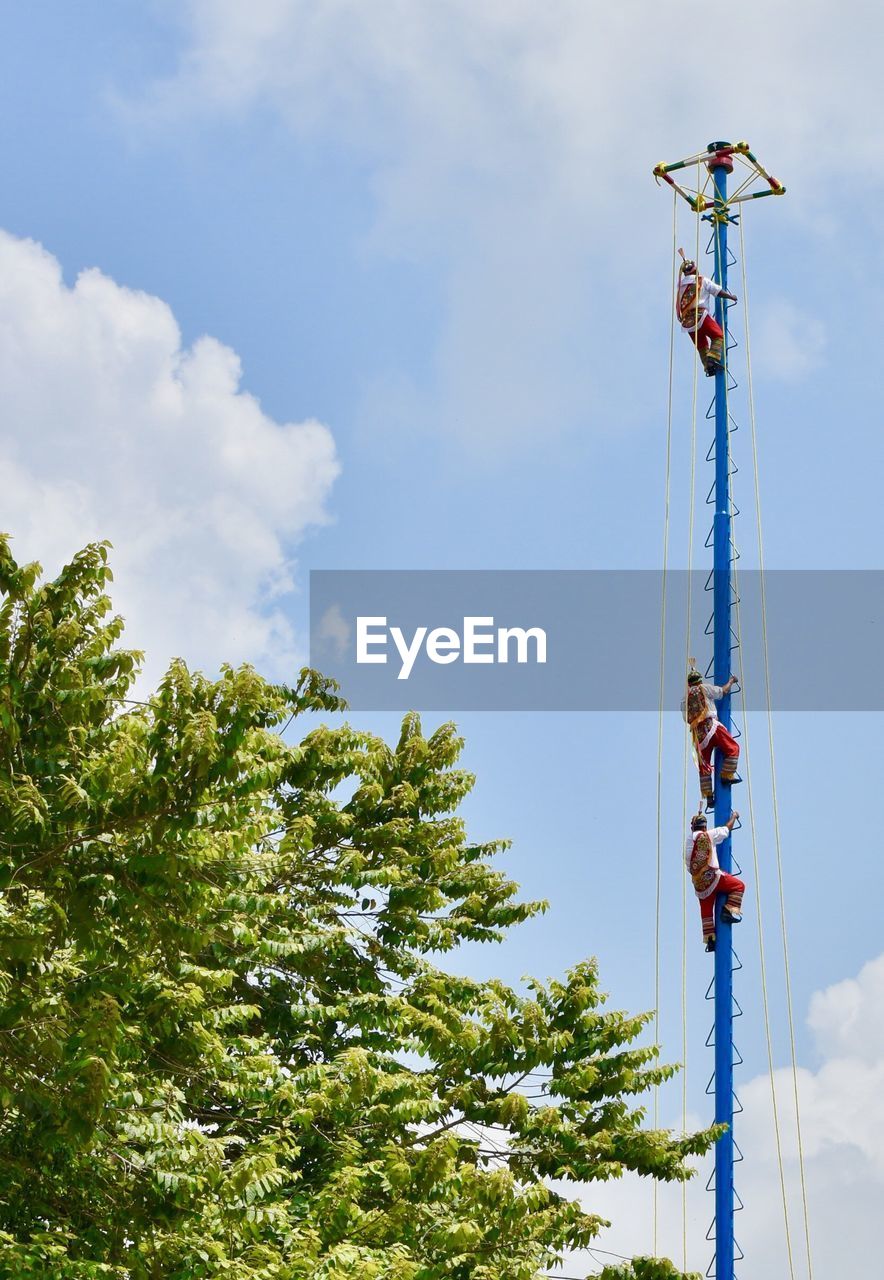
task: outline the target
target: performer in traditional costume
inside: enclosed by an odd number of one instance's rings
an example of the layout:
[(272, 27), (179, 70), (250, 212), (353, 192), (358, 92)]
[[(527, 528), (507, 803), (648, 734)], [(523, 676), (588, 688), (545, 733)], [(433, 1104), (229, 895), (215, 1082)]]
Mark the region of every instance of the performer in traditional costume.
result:
[(688, 674), (686, 695), (681, 704), (681, 711), (691, 731), (698, 765), (701, 793), (710, 809), (714, 808), (715, 798), (713, 784), (713, 750), (717, 748), (722, 757), (720, 780), (722, 785), (728, 787), (739, 781), (736, 774), (740, 750), (738, 743), (718, 719), (715, 704), (729, 692), (736, 682), (734, 675), (721, 687), (704, 681), (700, 672), (692, 667)]
[(716, 939), (715, 905), (719, 895), (727, 895), (721, 913), (721, 920), (733, 925), (742, 921), (741, 909), (745, 886), (742, 880), (721, 870), (715, 846), (726, 840), (740, 815), (733, 811), (725, 826), (708, 829), (705, 814), (696, 814), (691, 821), (691, 832), (685, 842), (685, 862), (700, 904), (702, 933), (706, 951), (715, 951)]
[(714, 299), (719, 296), (735, 303), (737, 298), (713, 281), (698, 274), (696, 264), (685, 256), (683, 249), (678, 249), (682, 259), (676, 301), (676, 311), (679, 321), (696, 347), (707, 376), (713, 376), (724, 368), (723, 330), (714, 317)]

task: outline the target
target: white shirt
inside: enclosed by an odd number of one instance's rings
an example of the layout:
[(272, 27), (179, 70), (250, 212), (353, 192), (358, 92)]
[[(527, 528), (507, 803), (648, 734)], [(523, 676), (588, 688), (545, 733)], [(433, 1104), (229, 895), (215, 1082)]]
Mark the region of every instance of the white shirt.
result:
[[(727, 826), (709, 828), (706, 833), (709, 837), (712, 847), (710, 851), (708, 865), (715, 873), (714, 881), (697, 897), (705, 898), (715, 891), (721, 875), (720, 866), (715, 846), (721, 843), (729, 837), (730, 831)], [(690, 865), (695, 841), (700, 831), (689, 833), (685, 843), (685, 864), (690, 874)]]
[(714, 312), (714, 298), (722, 294), (722, 287), (706, 277), (700, 277), (699, 296), (695, 302), (692, 298), (687, 305), (686, 315), (682, 319), (682, 303), (686, 289), (695, 287), (697, 278), (694, 274), (682, 276), (679, 284), (676, 308), (682, 326), (689, 332), (695, 331), (703, 322), (709, 312)]

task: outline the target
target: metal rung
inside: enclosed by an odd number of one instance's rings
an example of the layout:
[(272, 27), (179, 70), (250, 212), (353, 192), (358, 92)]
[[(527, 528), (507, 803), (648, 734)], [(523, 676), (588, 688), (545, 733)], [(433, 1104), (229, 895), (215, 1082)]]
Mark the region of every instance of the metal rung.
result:
[(714, 984), (714, 976), (708, 987), (704, 998), (708, 1001), (714, 998), (713, 992)]
[(744, 1109), (735, 1091), (732, 1090), (732, 1096), (734, 1104), (733, 1114), (739, 1114), (743, 1113)]
[(745, 1259), (745, 1255), (736, 1239), (735, 1238), (734, 1243), (735, 1249), (739, 1251), (735, 1256), (735, 1261), (739, 1262)]
[(732, 1066), (744, 1065), (744, 1059), (735, 1045), (732, 1045), (733, 1052), (735, 1056), (732, 1062)]
[(714, 1217), (707, 1231), (705, 1238), (707, 1242), (714, 1242), (716, 1239), (716, 1233), (715, 1229), (716, 1225), (716, 1221)]
[[(714, 568), (708, 574), (704, 584), (703, 592), (708, 592), (714, 590), (714, 578), (716, 572)], [(738, 606), (741, 602), (741, 598), (736, 592), (731, 582), (731, 598), (730, 603), (732, 607)], [(738, 633), (732, 626), (732, 634), (736, 637)]]
[(742, 869), (741, 864), (738, 863), (736, 859), (733, 859), (733, 865), (735, 873), (739, 875), (742, 874)]
[(714, 1274), (714, 1270), (716, 1266), (716, 1260), (714, 1256), (706, 1270), (705, 1275), (707, 1278), (707, 1280), (712, 1280)]
[(714, 1027), (714, 1023), (705, 1041), (705, 1046), (709, 1048), (714, 1048), (715, 1025)]
[[(730, 651), (732, 652), (740, 647), (739, 642), (739, 638), (736, 631), (731, 627), (731, 635), (735, 642), (730, 647)], [(709, 627), (713, 625), (714, 613), (708, 620), (703, 634), (709, 635), (712, 634)], [(703, 587), (705, 591), (713, 590), (715, 586), (709, 587), (707, 578), (707, 585)]]
[(736, 1163), (742, 1162), (744, 1158), (743, 1154), (735, 1139), (732, 1145), (735, 1153), (733, 1162)]
[(736, 1010), (736, 1012), (732, 1015), (734, 1018), (743, 1016), (743, 1011), (741, 1007), (735, 997), (733, 997), (733, 1004)]
[(733, 1192), (736, 1203), (735, 1208), (735, 1212), (742, 1211), (745, 1207), (744, 1203), (734, 1187)]
[(737, 972), (743, 969), (742, 963), (736, 951), (732, 951), (732, 958), (735, 963), (732, 966), (732, 972)]
[(715, 1170), (713, 1166), (713, 1169), (708, 1180), (705, 1188), (707, 1192), (711, 1192), (714, 1190), (715, 1182)]
[[(708, 592), (714, 590), (714, 579), (716, 571), (712, 568), (709, 572), (705, 581), (703, 591)], [(741, 603), (741, 597), (733, 590), (733, 583), (730, 603), (733, 608)], [(735, 637), (737, 633), (732, 626), (732, 633)]]
[(712, 462), (714, 458), (715, 454), (715, 443), (714, 438), (711, 444), (706, 456), (706, 462)]
[(713, 1072), (706, 1087), (705, 1092), (706, 1096), (711, 1096), (715, 1093), (714, 1086), (715, 1076), (714, 1072)]

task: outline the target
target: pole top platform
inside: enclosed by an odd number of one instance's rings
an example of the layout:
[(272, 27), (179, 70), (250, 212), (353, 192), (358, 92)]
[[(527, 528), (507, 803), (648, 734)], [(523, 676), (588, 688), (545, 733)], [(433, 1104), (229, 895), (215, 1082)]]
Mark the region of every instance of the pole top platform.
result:
[[(765, 196), (785, 194), (786, 187), (763, 167), (745, 141), (731, 142), (719, 140), (708, 143), (706, 149), (694, 155), (672, 163), (661, 163), (655, 166), (653, 172), (655, 179), (665, 181), (690, 205), (693, 211), (701, 215), (713, 209), (718, 217), (724, 217), (733, 205)], [(738, 181), (732, 192), (723, 203), (710, 188), (711, 177), (717, 171), (731, 173), (738, 169)], [(682, 185), (671, 176), (674, 172), (693, 169), (697, 172), (696, 186), (692, 188)]]

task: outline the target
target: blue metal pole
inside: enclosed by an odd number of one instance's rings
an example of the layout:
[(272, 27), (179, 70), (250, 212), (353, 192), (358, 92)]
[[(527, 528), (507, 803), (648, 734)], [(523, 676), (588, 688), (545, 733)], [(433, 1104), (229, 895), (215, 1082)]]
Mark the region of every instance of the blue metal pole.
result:
[[(729, 1126), (715, 1147), (715, 1280), (733, 1280), (734, 1276), (733, 1001), (733, 959), (731, 926), (720, 922), (721, 901), (717, 913), (714, 985), (715, 1031), (715, 1122)], [(726, 369), (715, 376), (715, 496), (713, 541), (714, 641), (713, 680), (722, 686), (731, 674), (732, 543), (731, 538), (730, 470)], [(730, 160), (715, 158), (716, 144), (710, 144), (710, 166), (714, 185), (716, 207), (713, 214), (715, 279), (726, 290), (727, 286), (727, 221), (715, 219), (715, 214), (724, 213)], [(725, 824), (731, 812), (730, 788), (720, 785), (721, 754), (717, 752), (715, 822), (718, 827)], [(716, 304), (716, 317), (724, 332), (724, 363), (727, 359), (727, 307), (720, 297)], [(729, 837), (718, 849), (722, 870), (732, 872), (731, 841)], [(720, 701), (717, 715), (724, 728), (731, 729), (730, 694)]]

